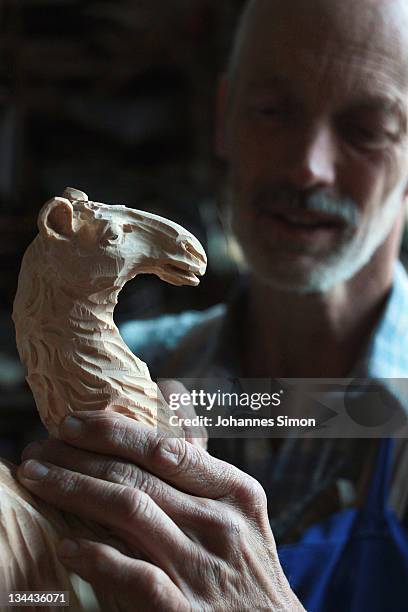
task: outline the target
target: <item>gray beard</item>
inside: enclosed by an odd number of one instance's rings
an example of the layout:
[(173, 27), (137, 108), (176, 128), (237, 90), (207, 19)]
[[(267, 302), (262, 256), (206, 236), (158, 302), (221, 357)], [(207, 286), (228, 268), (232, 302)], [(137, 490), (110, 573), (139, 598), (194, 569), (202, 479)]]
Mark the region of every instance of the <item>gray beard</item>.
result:
[[(251, 273), (263, 283), (279, 291), (295, 293), (301, 295), (327, 292), (336, 286), (347, 282), (369, 263), (380, 246), (384, 243), (397, 219), (402, 205), (401, 200), (394, 195), (377, 213), (364, 223), (364, 219), (354, 203), (349, 200), (347, 205), (342, 209), (342, 217), (348, 220), (349, 228), (360, 226), (357, 232), (345, 232), (344, 239), (331, 254), (320, 260), (316, 259), (316, 266), (305, 274), (301, 275), (298, 270), (287, 267), (283, 270), (283, 266), (272, 266), (267, 252), (262, 253), (256, 248), (260, 243), (251, 237), (241, 237), (240, 227), (235, 228), (231, 195), (225, 192), (227, 206), (224, 207), (223, 222), (227, 235), (234, 235), (241, 248), (244, 259)], [(309, 199), (308, 210), (338, 215), (342, 202), (325, 196)], [(293, 211), (295, 207), (292, 202), (289, 206)]]

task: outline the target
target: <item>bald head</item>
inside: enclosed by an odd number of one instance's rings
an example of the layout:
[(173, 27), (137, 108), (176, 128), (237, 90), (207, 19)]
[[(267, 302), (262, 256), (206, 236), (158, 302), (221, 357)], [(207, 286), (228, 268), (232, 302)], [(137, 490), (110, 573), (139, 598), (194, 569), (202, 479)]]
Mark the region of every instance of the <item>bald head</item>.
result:
[(285, 30), (291, 34), (293, 45), (297, 42), (299, 32), (308, 35), (312, 41), (316, 31), (326, 32), (328, 37), (355, 39), (356, 44), (375, 45), (377, 54), (382, 51), (386, 54), (394, 53), (396, 62), (404, 65), (408, 76), (408, 2), (403, 0), (293, 0), (289, 3), (284, 0), (248, 0), (239, 22), (229, 60), (227, 72), (232, 83), (238, 75), (241, 65), (250, 49), (258, 44), (260, 36), (272, 37), (275, 32)]

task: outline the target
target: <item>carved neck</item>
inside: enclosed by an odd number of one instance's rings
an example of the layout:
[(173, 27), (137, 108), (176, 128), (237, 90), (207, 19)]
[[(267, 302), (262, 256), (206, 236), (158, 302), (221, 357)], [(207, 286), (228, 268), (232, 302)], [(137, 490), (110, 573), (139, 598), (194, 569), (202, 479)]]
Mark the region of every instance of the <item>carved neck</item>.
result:
[(111, 329), (115, 327), (113, 320), (113, 312), (117, 303), (118, 295), (126, 282), (127, 278), (115, 278), (107, 277), (84, 283), (75, 282), (69, 283), (61, 278), (57, 271), (48, 270), (46, 274), (47, 278), (47, 288), (43, 287), (43, 295), (42, 312), (44, 317), (61, 321), (61, 324), (66, 326), (67, 322), (77, 327), (79, 324), (82, 330), (95, 330), (98, 326), (102, 329)]
[(54, 311), (59, 319), (63, 318), (71, 322), (76, 325), (79, 324), (83, 330), (88, 329), (93, 332), (96, 328), (105, 329), (113, 329), (115, 326), (113, 319), (113, 314), (117, 301), (118, 295), (124, 284), (123, 282), (118, 286), (114, 287), (110, 286), (105, 289), (101, 289), (99, 283), (99, 288), (93, 291), (90, 286), (85, 293), (84, 289), (71, 291), (62, 285), (57, 285), (53, 289), (51, 298), (55, 305)]

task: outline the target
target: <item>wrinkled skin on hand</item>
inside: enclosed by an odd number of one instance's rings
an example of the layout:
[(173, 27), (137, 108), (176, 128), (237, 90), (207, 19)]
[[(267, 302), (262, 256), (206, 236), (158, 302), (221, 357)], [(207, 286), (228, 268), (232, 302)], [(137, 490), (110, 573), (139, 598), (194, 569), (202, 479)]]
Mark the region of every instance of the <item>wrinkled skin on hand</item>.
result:
[[(166, 437), (122, 415), (105, 412), (75, 412), (78, 422), (75, 428), (69, 416), (60, 427), (61, 440), (51, 440), (29, 446), (23, 454), (24, 462), (19, 470), (20, 481), (33, 493), (64, 510), (103, 525), (126, 545), (120, 551), (112, 546), (83, 539), (77, 540), (75, 553), (70, 557), (68, 544), (64, 540), (59, 550), (62, 563), (93, 585), (104, 610), (133, 611), (137, 610), (200, 611), (252, 610), (295, 611), (303, 608), (290, 588), (279, 562), (275, 544), (268, 520), (266, 496), (259, 483), (234, 467), (209, 455), (201, 446), (182, 439)], [(40, 480), (33, 479), (31, 456), (49, 469)]]

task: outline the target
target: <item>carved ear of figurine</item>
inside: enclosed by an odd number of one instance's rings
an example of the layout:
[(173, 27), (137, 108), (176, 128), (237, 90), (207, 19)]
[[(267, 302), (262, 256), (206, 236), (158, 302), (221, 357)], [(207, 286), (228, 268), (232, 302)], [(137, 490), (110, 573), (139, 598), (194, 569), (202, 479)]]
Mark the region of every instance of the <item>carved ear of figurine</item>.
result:
[(27, 250), (22, 263), (13, 313), (18, 351), (27, 371), (27, 380), (33, 393), (42, 421), (52, 435), (57, 436), (59, 423), (70, 412), (76, 410), (113, 410), (176, 435), (183, 435), (181, 429), (169, 427), (169, 409), (156, 384), (152, 381), (146, 364), (133, 355), (123, 341), (113, 320), (113, 312), (120, 291), (127, 281), (142, 273), (151, 273), (174, 285), (197, 285), (206, 268), (206, 255), (199, 241), (190, 233), (179, 225), (162, 217), (123, 206), (91, 202), (82, 191), (67, 188), (62, 197), (53, 198), (42, 207), (38, 220), (39, 233)]
[[(103, 281), (119, 280), (123, 284), (138, 274), (144, 273), (155, 274), (165, 281), (175, 285), (199, 285), (199, 277), (206, 271), (206, 256), (201, 244), (193, 235), (176, 223), (154, 214), (127, 208), (119, 205), (114, 206), (88, 201), (86, 194), (77, 190), (66, 189), (62, 198), (54, 198), (45, 204), (39, 214), (38, 223), (40, 236), (47, 245), (50, 257), (49, 262), (75, 289), (77, 285), (81, 291), (84, 285), (98, 288)], [(60, 265), (62, 253), (66, 255), (78, 265), (78, 257), (84, 258), (84, 267)]]

